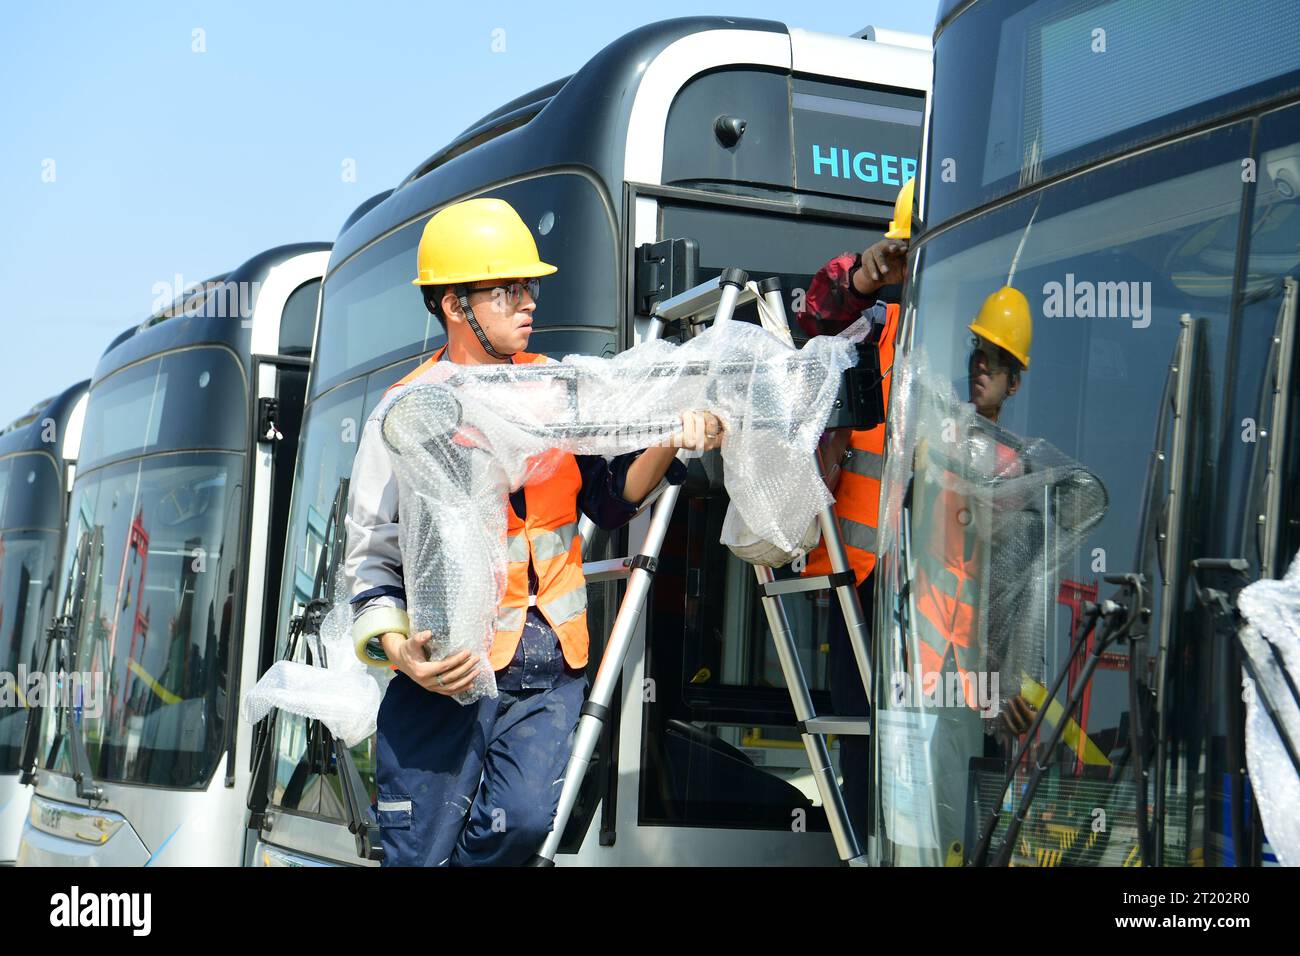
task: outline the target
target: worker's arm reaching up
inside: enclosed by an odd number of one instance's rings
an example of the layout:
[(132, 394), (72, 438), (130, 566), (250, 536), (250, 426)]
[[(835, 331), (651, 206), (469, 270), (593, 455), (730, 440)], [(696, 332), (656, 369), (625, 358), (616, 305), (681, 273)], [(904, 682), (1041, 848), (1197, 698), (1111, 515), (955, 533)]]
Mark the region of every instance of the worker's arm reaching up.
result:
[(908, 243), (902, 240), (883, 239), (871, 245), (860, 254), (844, 253), (830, 260), (815, 274), (804, 297), (803, 308), (795, 313), (796, 322), (806, 336), (833, 335), (843, 331), (876, 303), (875, 293), (884, 286), (900, 282), (905, 278)]
[[(873, 295), (884, 286), (901, 282), (906, 278), (908, 242), (904, 240), (881, 239), (859, 254), (845, 253), (831, 260), (813, 277), (804, 300), (804, 308), (795, 314), (796, 323), (809, 336), (836, 334), (849, 326), (865, 312), (875, 308), (880, 314), (880, 325), (884, 325), (884, 306)], [(852, 431), (846, 428), (829, 431), (823, 437), (819, 452), (827, 488), (834, 494), (838, 486), (839, 468), (851, 439)]]

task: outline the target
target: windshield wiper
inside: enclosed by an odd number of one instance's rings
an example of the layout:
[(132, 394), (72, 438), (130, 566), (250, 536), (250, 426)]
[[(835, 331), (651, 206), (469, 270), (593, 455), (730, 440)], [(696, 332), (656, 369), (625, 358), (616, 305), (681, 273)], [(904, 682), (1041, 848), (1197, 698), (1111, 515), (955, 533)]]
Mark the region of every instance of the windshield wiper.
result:
[[(347, 813), (348, 830), (355, 835), (358, 855), (363, 859), (383, 860), (378, 823), (370, 807), (367, 790), (348, 747), (333, 737), (320, 721), (308, 719), (307, 760), (311, 770), (319, 774), (337, 773), (340, 777), (341, 788)], [(300, 636), (318, 637), (325, 618), (333, 606), (336, 578), (345, 551), (345, 536), (342, 531), (347, 508), (349, 479), (345, 477), (339, 480), (324, 533), (312, 587), (312, 595), (301, 613), (290, 619), (288, 644), (283, 660), (294, 660)], [(250, 811), (248, 829), (257, 832), (267, 823), (272, 785), (272, 750), (279, 711), (277, 707), (267, 715), (255, 752), (253, 776), (247, 805)], [(319, 666), (328, 666), (323, 645), (307, 640), (308, 664), (314, 652), (319, 658)]]
[[(1200, 370), (1204, 320), (1195, 320), (1187, 312), (1179, 317), (1180, 329), (1167, 372), (1160, 401), (1153, 446), (1144, 487), (1136, 544), (1135, 567), (1149, 578), (1152, 551), (1160, 572), (1161, 596), (1154, 664), (1154, 687), (1145, 690), (1154, 696), (1154, 737), (1151, 856), (1143, 859), (1145, 865), (1163, 866), (1169, 721), (1167, 713), (1170, 649), (1177, 616), (1184, 513), (1188, 503), (1188, 465), (1194, 399), (1199, 397), (1194, 381)], [(1139, 831), (1146, 832), (1147, 773), (1135, 775)], [(1131, 725), (1140, 717), (1133, 707), (1137, 702), (1138, 690), (1130, 673)], [(1130, 669), (1139, 663), (1137, 656), (1131, 654)]]
[[(42, 672), (49, 675), (52, 657), (54, 662), (54, 673), (72, 676), (77, 659), (72, 644), (78, 637), (89, 577), (88, 567), (92, 555), (102, 548), (102, 527), (97, 525), (89, 532), (83, 532), (65, 586), (64, 607), (49, 627), (41, 665)], [(73, 777), (78, 798), (94, 802), (103, 800), (103, 788), (95, 784), (80, 724), (75, 715), (68, 713), (65, 719)], [(35, 768), (41, 721), (35, 711), (46, 708), (43, 695), (40, 703), (29, 706), (20, 765), (20, 783), (27, 785), (36, 783)], [(57, 725), (48, 763), (52, 764), (65, 733), (61, 725)], [(72, 709), (57, 707), (55, 712), (61, 715)], [(47, 688), (46, 693), (56, 692)]]
[[(1133, 633), (1134, 625), (1151, 615), (1146, 599), (1145, 577), (1141, 574), (1106, 575), (1104, 581), (1122, 586), (1127, 595), (1123, 603), (1109, 600), (1102, 603), (1095, 617), (1090, 611), (1081, 622), (1074, 652), (1084, 644), (1088, 632), (1099, 616), (1102, 623), (1099, 635), (1087, 658), (1077, 684), (1056, 724), (1046, 745), (1039, 750), (1049, 759), (1048, 765), (1035, 758), (1034, 768), (992, 865), (1002, 867), (1008, 866), (1018, 836), (1043, 777), (1050, 767), (1050, 760), (1080, 705), (1083, 697), (1105, 653), (1116, 641), (1129, 640), (1131, 652), (1133, 643), (1142, 638), (1142, 632)], [(1004, 794), (1048, 711), (1049, 697), (1039, 711), (1027, 734), (1022, 750), (1013, 763), (998, 799)], [(993, 829), (992, 824), (983, 835), (976, 855), (980, 863), (986, 858)], [(1070, 663), (1067, 659), (1054, 684), (1057, 690)], [(1142, 846), (1143, 860), (1145, 864), (1147, 848)], [(1130, 653), (1130, 668), (1135, 659)], [(1001, 814), (998, 809), (992, 822)]]
[(1056, 697), (1079, 652), (1085, 645), (1103, 611), (1103, 605), (1084, 600), (1070, 650), (1034, 719), (1024, 737), (1024, 743), (1016, 754), (1005, 773), (991, 812), (979, 835), (979, 840), (972, 856), (970, 866), (985, 867), (994, 832), (1001, 818), (1003, 803), (1003, 798), (1019, 770), (1053, 701)]

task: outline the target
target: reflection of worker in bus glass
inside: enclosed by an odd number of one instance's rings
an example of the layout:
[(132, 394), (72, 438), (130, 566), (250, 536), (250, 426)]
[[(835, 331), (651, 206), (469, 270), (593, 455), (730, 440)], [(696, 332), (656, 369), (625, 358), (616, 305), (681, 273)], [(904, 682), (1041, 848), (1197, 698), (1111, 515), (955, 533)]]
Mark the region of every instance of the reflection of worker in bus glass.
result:
[(976, 335), (972, 337), (971, 350), (969, 358), (969, 398), (979, 415), (997, 423), (1003, 404), (1019, 389), (1021, 369), (1013, 357), (1004, 349)]
[[(1028, 366), (1030, 345), (1032, 341), (1032, 318), (1027, 300), (1019, 290), (1004, 285), (986, 298), (976, 318), (970, 325), (972, 340), (968, 363), (970, 400), (981, 417), (997, 424), (1005, 402), (1018, 391), (1022, 374)], [(1027, 731), (1037, 712), (1031, 703), (1017, 692), (1004, 699), (996, 730), (1005, 742)], [(1000, 473), (1019, 472), (1014, 452), (1005, 445), (997, 445), (1000, 461), (996, 467)]]
[[(1050, 609), (1058, 568), (1105, 510), (1105, 492), (1094, 476), (1046, 442), (1013, 434), (999, 422), (1007, 400), (1019, 390), (1030, 363), (1033, 323), (1026, 296), (1008, 285), (987, 296), (968, 328), (972, 337), (965, 370), (970, 405), (941, 399), (917, 447), (911, 494), (912, 631), (916, 639), (909, 652), (928, 697), (923, 706), (933, 726), (929, 738), (935, 842), (946, 858), (957, 859), (972, 845), (971, 808), (980, 790), (970, 788), (979, 759), (994, 758), (991, 772), (997, 777), (1033, 720), (1046, 692), (1041, 682), (1048, 629), (1042, 624)], [(973, 815), (982, 819), (987, 806)]]
[[(899, 319), (899, 306), (878, 301), (874, 295), (886, 285), (905, 283), (913, 203), (914, 180), (907, 181), (896, 198), (894, 217), (884, 238), (871, 244), (860, 255), (846, 253), (828, 262), (811, 281), (802, 311), (795, 318), (808, 335), (835, 334), (865, 314), (873, 315), (877, 326), (875, 336), (883, 378), (884, 406), (888, 408), (891, 365)], [(868, 429), (839, 429), (826, 433), (819, 451), (828, 488), (832, 492), (846, 556), (855, 576), (865, 626), (870, 629), (874, 608), (874, 568), (885, 424)], [(837, 600), (831, 600), (827, 640), (829, 648), (828, 676), (835, 715), (845, 717), (866, 717), (869, 710), (864, 684), (849, 642), (846, 624)], [(860, 838), (868, 832), (870, 770), (868, 737), (847, 734), (839, 738), (843, 791), (851, 823)], [(832, 571), (824, 541), (809, 554), (804, 575), (825, 575)]]
[(970, 327), (972, 335), (968, 365), (970, 400), (980, 416), (997, 423), (1004, 402), (1018, 391), (1022, 371), (1028, 366), (1028, 351), (1032, 336), (1032, 321), (1027, 300), (1021, 292), (1009, 286), (1005, 286), (988, 296)]
[[(928, 797), (934, 814), (923, 845), (939, 855), (937, 862), (962, 859), (968, 836), (966, 826), (971, 761), (985, 756), (991, 717), (1001, 722), (1001, 674), (995, 685), (990, 653), (990, 586), (995, 516), (990, 490), (999, 477), (1019, 475), (1020, 463), (1011, 437), (995, 424), (1006, 400), (1019, 386), (1020, 375), (1028, 360), (1028, 335), (1021, 336), (1014, 355), (1009, 348), (1008, 326), (997, 325), (999, 304), (1024, 302), (1020, 293), (1006, 287), (989, 297), (968, 328), (974, 341), (964, 369), (971, 406), (949, 398), (938, 379), (919, 400), (934, 403), (934, 409), (917, 412), (930, 423), (917, 442), (908, 494), (911, 549), (907, 615), (911, 623), (907, 654), (911, 679), (917, 691), (899, 702), (924, 711), (922, 739), (929, 742), (914, 758), (928, 764)], [(1019, 728), (1025, 709), (1011, 703), (1006, 715)], [(1028, 305), (1013, 316), (1028, 332)]]
[[(603, 529), (623, 526), (667, 472), (678, 483), (686, 470), (675, 460), (676, 448), (713, 449), (722, 443), (722, 425), (712, 413), (688, 412), (674, 445), (614, 457), (564, 455), (554, 474), (516, 490), (502, 503), (507, 515), (506, 585), (487, 659), (495, 673), (498, 694), (463, 706), (451, 698), (471, 687), (483, 659), (464, 650), (439, 660), (429, 660), (430, 631), (410, 635), (398, 532), (398, 485), (375, 417), (366, 422), (354, 462), (350, 490), (345, 567), (354, 611), (353, 639), (364, 662), (398, 670), (388, 686), (378, 714), (376, 762), (377, 813), (386, 865), (521, 864), (536, 853), (550, 830), (587, 685), (588, 637), (579, 509)], [(474, 199), (442, 209), (426, 225), (418, 251), (418, 278), (428, 309), (445, 321), (448, 343), (394, 387), (401, 388), (439, 360), (468, 365), (539, 364), (549, 359), (523, 351), (531, 335), (541, 278), (558, 270), (541, 260), (532, 234), (510, 205), (498, 199)]]

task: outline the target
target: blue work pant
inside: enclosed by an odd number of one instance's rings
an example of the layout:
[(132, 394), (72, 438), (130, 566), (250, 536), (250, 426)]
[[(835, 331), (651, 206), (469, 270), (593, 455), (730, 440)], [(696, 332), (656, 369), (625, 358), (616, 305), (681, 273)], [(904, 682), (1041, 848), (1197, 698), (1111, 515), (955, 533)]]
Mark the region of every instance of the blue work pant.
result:
[(562, 678), (554, 688), (500, 692), (464, 707), (449, 697), (428, 691), (398, 672), (389, 683), (378, 714), (376, 769), (378, 795), (377, 814), (386, 866), (521, 865), (539, 850), (551, 828), (587, 685), (586, 676)]

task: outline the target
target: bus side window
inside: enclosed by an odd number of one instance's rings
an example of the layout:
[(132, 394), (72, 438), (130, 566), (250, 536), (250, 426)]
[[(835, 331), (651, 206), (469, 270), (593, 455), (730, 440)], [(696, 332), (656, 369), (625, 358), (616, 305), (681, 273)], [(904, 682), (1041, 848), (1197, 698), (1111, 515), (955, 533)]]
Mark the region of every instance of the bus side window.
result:
[(305, 357), (311, 354), (321, 283), (319, 278), (300, 286), (291, 293), (284, 306), (281, 317), (278, 349), (280, 354)]

